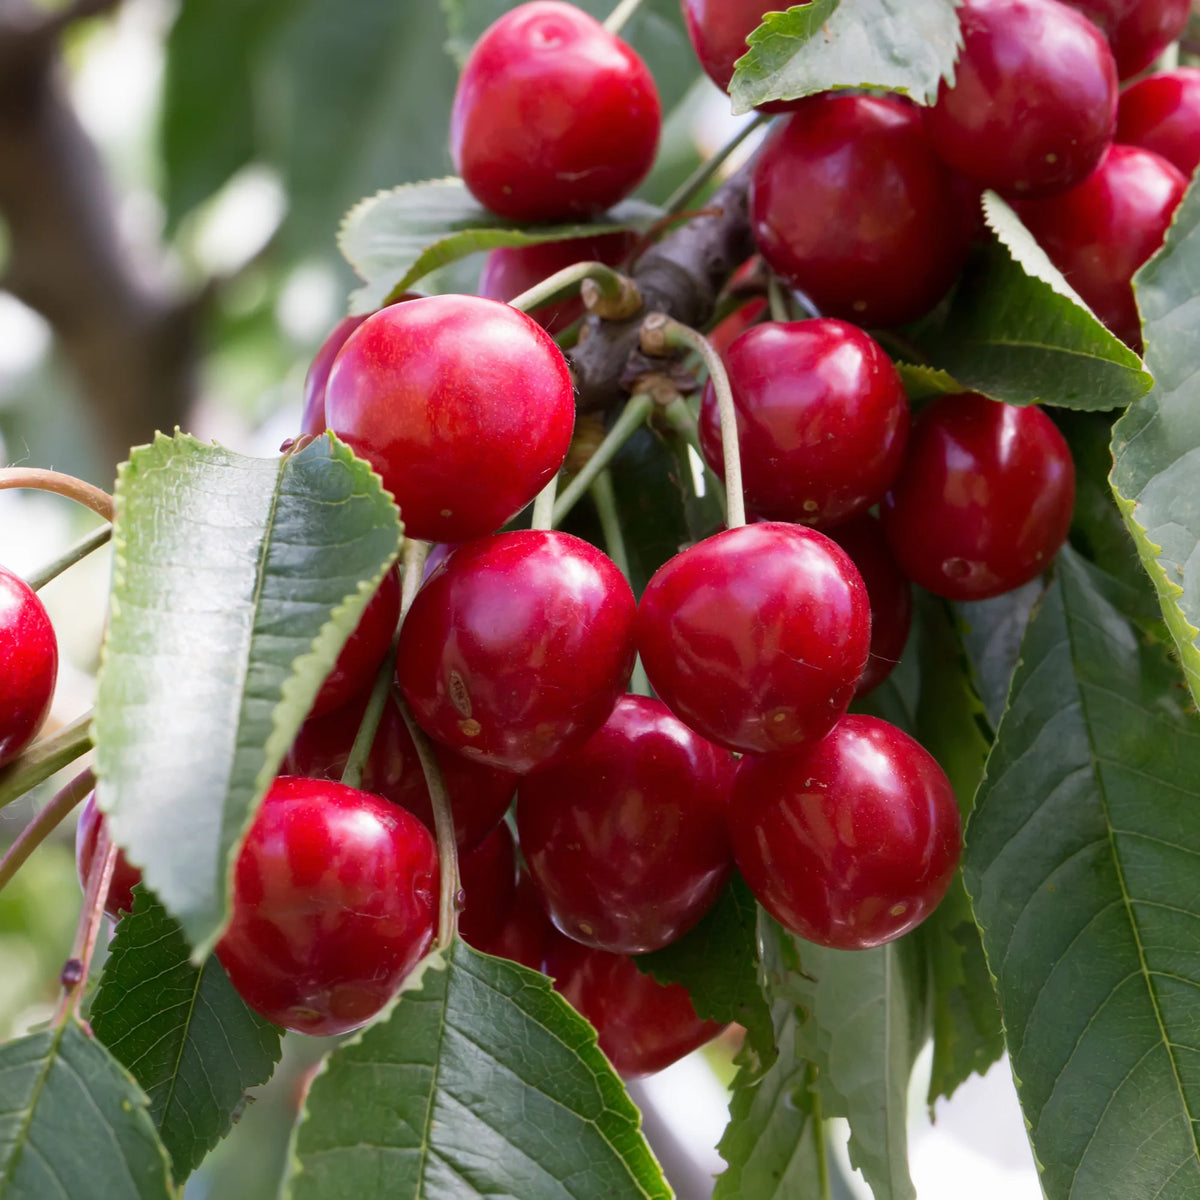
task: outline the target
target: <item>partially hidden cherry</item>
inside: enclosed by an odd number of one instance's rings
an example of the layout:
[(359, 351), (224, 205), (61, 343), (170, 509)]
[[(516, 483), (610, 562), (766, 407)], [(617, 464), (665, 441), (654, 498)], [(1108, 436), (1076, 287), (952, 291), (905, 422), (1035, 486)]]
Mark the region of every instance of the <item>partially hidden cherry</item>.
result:
[(49, 712), (57, 678), (58, 648), (53, 626), (39, 597), (22, 579), (0, 566), (0, 766), (17, 757), (33, 739)]
[(432, 573), (416, 597), (400, 632), (397, 679), (416, 720), (433, 738), (480, 761), (521, 774), (586, 740), (607, 718), (627, 684), (634, 660), (633, 628), (636, 606), (630, 586), (610, 559), (581, 539), (559, 532), (528, 530), (496, 535), (462, 545)]
[(681, 552), (661, 567), (645, 589), (638, 611), (637, 642), (644, 666), (657, 695), (683, 722), (709, 740), (730, 749), (760, 753), (794, 750), (825, 735), (847, 708), (866, 665), (870, 640), (869, 602), (865, 586), (849, 557), (826, 536), (803, 526), (766, 522), (719, 533)]
[(500, 927), (492, 936), (478, 940), (467, 937), (468, 942), (480, 951), (517, 962), (536, 971), (542, 971), (545, 945), (550, 936), (555, 932), (545, 911), (540, 894), (527, 873), (522, 871), (519, 876), (515, 894)]
[(920, 744), (889, 723), (867, 716), (845, 716), (830, 734), (803, 753), (789, 756), (746, 756), (739, 767), (731, 804), (731, 830), (739, 869), (759, 902), (788, 929), (809, 941), (846, 951), (882, 945), (915, 927), (938, 905), (953, 877), (961, 849), (961, 821), (955, 794), (939, 765)]
[(372, 315), (348, 338), (332, 367), (326, 393), (327, 425), (377, 469), (400, 507), (408, 536), (431, 541), (459, 541), (493, 532), (522, 509), (563, 466), (574, 424), (574, 390), (565, 359), (551, 338), (533, 320), (509, 306), (479, 297), (444, 294), (393, 305)]
[(248, 832), (235, 865), (230, 923), (215, 951), (241, 997), (261, 1015), (291, 1031), (322, 1035), (342, 1033), (360, 1026), (382, 1009), (432, 943), (437, 905), (438, 868), (433, 839), (421, 822), (404, 810), (376, 796), (329, 781), (281, 777), (272, 784)]
[(546, 222), (596, 215), (627, 196), (647, 174), (656, 155), (662, 112), (653, 78), (639, 55), (587, 13), (560, 0), (532, 0), (504, 14), (480, 36), (463, 67), (451, 112), (450, 146), (453, 160), (467, 187), (482, 204), (501, 216), (523, 222)]
[(688, 729), (657, 700), (628, 694), (620, 699), (604, 726), (578, 749), (523, 777), (518, 790), (517, 819), (520, 842), (530, 871), (558, 928), (578, 942), (617, 953), (640, 953), (659, 949), (684, 935), (715, 902), (732, 868), (725, 816), (734, 767), (732, 756)]
[(1190, 179), (1200, 161), (1200, 68), (1180, 67), (1174, 70), (1151, 75), (1136, 82), (1124, 90), (1120, 98), (1116, 139), (1119, 143), (1133, 145), (1160, 155)]
[(318, 435), (326, 432), (325, 402), (327, 382), (334, 359), (347, 339), (366, 319), (367, 314), (348, 316), (342, 319), (329, 334), (316, 353), (307, 373), (304, 386), (304, 403), (300, 431), (301, 435)]
[[(94, 861), (97, 842), (101, 828), (105, 825), (105, 818), (97, 806), (95, 791), (87, 796), (80, 813), (76, 830), (76, 865), (81, 888), (86, 892), (87, 883)], [(103, 906), (106, 914), (114, 920), (118, 920), (122, 913), (132, 911), (133, 905), (132, 889), (142, 882), (141, 872), (127, 861), (123, 851), (118, 850), (109, 889)]]
[(489, 943), (500, 934), (514, 902), (517, 880), (517, 866), (513, 839), (507, 824), (502, 821), (474, 850), (459, 859), (462, 908), (459, 915), (459, 931), (464, 940), (476, 948)]
[(1189, 0), (1066, 0), (1070, 5), (1088, 16), (1107, 35), (1121, 79), (1126, 79), (1145, 69), (1183, 32), (1188, 20)]

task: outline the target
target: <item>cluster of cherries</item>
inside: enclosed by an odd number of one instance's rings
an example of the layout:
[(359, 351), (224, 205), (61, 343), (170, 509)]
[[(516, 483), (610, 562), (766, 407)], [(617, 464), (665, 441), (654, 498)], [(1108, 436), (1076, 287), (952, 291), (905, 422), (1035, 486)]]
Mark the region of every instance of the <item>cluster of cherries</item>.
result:
[[(316, 357), (307, 381), (302, 433), (333, 431), (376, 468), (401, 509), (408, 538), (437, 544), (402, 622), (398, 575), (389, 571), (332, 671), (248, 834), (235, 869), (232, 920), (216, 951), (247, 1003), (288, 1029), (330, 1034), (358, 1026), (383, 1006), (433, 940), (439, 878), (431, 803), (407, 716), (434, 740), (461, 857), (463, 937), (478, 948), (542, 969), (599, 1030), (601, 1045), (626, 1076), (657, 1070), (715, 1033), (680, 987), (658, 985), (632, 961), (687, 934), (714, 904), (736, 866), (765, 908), (799, 936), (841, 950), (877, 946), (914, 928), (941, 900), (957, 865), (961, 836), (958, 802), (936, 761), (900, 729), (847, 708), (887, 676), (908, 639), (912, 582), (953, 601), (992, 597), (1037, 577), (1066, 538), (1075, 492), (1068, 446), (1045, 413), (970, 395), (941, 396), (912, 419), (897, 368), (864, 329), (921, 318), (954, 284), (976, 235), (981, 189), (1003, 193), (1100, 318), (1133, 346), (1140, 342), (1131, 274), (1158, 244), (1200, 153), (1200, 74), (1181, 70), (1134, 83), (1118, 107), (1117, 78), (1143, 69), (1181, 29), (1187, 0), (966, 0), (957, 76), (927, 112), (898, 97), (837, 93), (766, 106), (788, 114), (757, 156), (751, 195), (752, 230), (766, 266), (825, 317), (763, 322), (760, 300), (716, 330), (732, 397), (749, 521), (683, 549), (654, 574), (639, 603), (615, 563), (586, 541), (548, 528), (500, 532), (564, 467), (576, 415), (570, 369), (553, 337), (583, 312), (573, 301), (522, 313), (504, 302), (561, 267), (581, 260), (624, 261), (634, 243), (624, 234), (491, 253), (476, 296), (414, 297), (339, 324)], [(630, 193), (654, 161), (661, 115), (652, 77), (634, 51), (584, 13), (558, 0), (534, 0), (506, 14), (481, 37), (464, 69), (452, 115), (452, 154), (469, 189), (496, 214), (526, 223), (588, 219)], [(764, 0), (683, 0), (690, 35), (705, 70), (725, 88)], [(338, 781), (399, 623), (395, 680), (357, 789)], [(16, 753), (38, 725), (50, 694), (0, 687), (0, 762)], [(700, 447), (718, 475), (726, 462), (715, 379), (700, 402)], [(86, 877), (100, 819), (91, 800), (79, 825), (80, 870)], [(120, 861), (109, 911), (127, 908), (137, 872)], [(657, 698), (626, 693), (638, 654)], [(18, 631), (11, 645), (31, 648), (42, 634)], [(0, 663), (22, 657), (0, 643)]]

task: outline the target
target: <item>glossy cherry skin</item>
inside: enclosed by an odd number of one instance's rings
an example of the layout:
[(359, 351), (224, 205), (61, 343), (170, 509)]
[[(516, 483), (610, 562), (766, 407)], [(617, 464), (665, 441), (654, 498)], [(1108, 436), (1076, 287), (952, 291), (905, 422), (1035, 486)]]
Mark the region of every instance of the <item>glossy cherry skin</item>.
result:
[(1200, 161), (1200, 68), (1181, 67), (1174, 70), (1151, 75), (1129, 86), (1121, 95), (1118, 111), (1117, 141), (1151, 151), (1164, 158), (1190, 179)]
[(978, 600), (1001, 594), (1030, 581), (1047, 568), (1068, 534), (1074, 502), (1074, 468), (1068, 445), (1052, 421), (1039, 408), (1009, 406), (975, 394), (941, 396), (922, 411), (915, 423), (904, 468), (881, 508), (884, 532), (895, 559), (907, 576), (929, 591), (952, 600)]
[(438, 867), (433, 838), (414, 816), (378, 797), (329, 781), (281, 777), (272, 784), (250, 828), (235, 864), (230, 924), (215, 949), (236, 990), (253, 1009), (287, 1030), (330, 1036), (359, 1027), (382, 1009), (432, 943), (437, 907)]
[(460, 882), (462, 907), (459, 916), (459, 931), (464, 940), (476, 947), (489, 943), (500, 934), (515, 899), (517, 879), (517, 866), (513, 838), (506, 823), (502, 822), (474, 850), (459, 859)]
[(545, 947), (548, 938), (556, 933), (546, 914), (539, 891), (525, 872), (520, 872), (515, 894), (499, 929), (490, 937), (480, 940), (466, 939), (474, 948), (488, 954), (512, 960), (537, 971), (542, 971)]
[(509, 306), (479, 297), (448, 295), (427, 297), (391, 306), (372, 315), (347, 339), (331, 370), (326, 396), (327, 425), (377, 469), (402, 511), (407, 536), (432, 541), (461, 541), (494, 531), (522, 509), (563, 465), (574, 424), (573, 386), (563, 354), (540, 326)]
[(476, 42), (460, 76), (451, 114), (450, 147), (455, 166), (473, 195), (495, 214), (521, 222), (546, 222), (597, 215), (631, 193), (649, 171), (656, 154), (662, 113), (654, 80), (641, 57), (584, 11), (557, 0), (533, 0), (501, 16)]
[(699, 1019), (686, 989), (678, 984), (664, 986), (640, 971), (630, 957), (585, 947), (553, 931), (547, 941), (544, 969), (553, 979), (555, 988), (596, 1028), (600, 1048), (624, 1079), (638, 1078), (664, 1069), (717, 1036), (724, 1027), (718, 1023)]
[(792, 756), (746, 756), (740, 765), (731, 802), (731, 831), (739, 870), (759, 902), (788, 929), (811, 942), (838, 949), (866, 949), (893, 940), (922, 922), (942, 899), (957, 867), (961, 844), (961, 819), (953, 789), (939, 765), (921, 745), (893, 725), (870, 716), (848, 715), (827, 736), (804, 753)]
[[(76, 829), (76, 863), (81, 889), (86, 892), (87, 882), (94, 860), (96, 846), (100, 831), (105, 824), (104, 816), (97, 807), (95, 791), (87, 796), (80, 813)], [(123, 852), (119, 850), (109, 888), (104, 904), (104, 912), (116, 922), (122, 913), (132, 911), (133, 905), (132, 889), (143, 881), (140, 870), (128, 863)]]
[(964, 40), (952, 88), (943, 81), (935, 106), (926, 112), (926, 126), (938, 154), (947, 164), (979, 184), (1015, 196), (1045, 196), (1064, 191), (1082, 180), (1095, 166), (1112, 139), (1116, 121), (1117, 70), (1105, 38), (1092, 22), (1057, 0), (968, 0), (959, 8)]
[(33, 739), (49, 712), (57, 678), (58, 646), (52, 623), (36, 593), (18, 576), (0, 566), (0, 766), (17, 757)]
[(847, 553), (860, 573), (868, 593), (871, 619), (870, 651), (867, 665), (856, 686), (855, 696), (862, 696), (881, 684), (896, 666), (906, 645), (912, 619), (912, 591), (910, 583), (890, 551), (879, 520), (870, 514), (865, 513), (829, 532), (829, 536)]
[(462, 545), (425, 581), (402, 627), (396, 676), (416, 720), (435, 739), (482, 762), (522, 773), (582, 743), (604, 723), (628, 683), (634, 659), (633, 628), (636, 606), (630, 586), (610, 559), (581, 539), (560, 532), (516, 531)]
[(1181, 35), (1187, 23), (1189, 7), (1188, 0), (1067, 0), (1070, 5), (1085, 14), (1102, 29), (1107, 36), (1122, 79), (1129, 78), (1147, 67), (1174, 41)]
[[(858, 328), (840, 320), (825, 318), (789, 323), (767, 322), (748, 329), (723, 354), (734, 399), (746, 503), (755, 513), (773, 520), (800, 522), (825, 529), (878, 503), (900, 469), (909, 428), (909, 403), (898, 373), (879, 343)], [(700, 415), (701, 446), (709, 466), (723, 479), (723, 453), (716, 394), (710, 382), (705, 388)]]
[(823, 534), (801, 526), (767, 522), (718, 533), (675, 556), (660, 568), (645, 589), (638, 611), (637, 639), (642, 661), (655, 692), (683, 722), (709, 740), (730, 749), (760, 753), (792, 751), (825, 735), (846, 709), (866, 665), (870, 639), (869, 603), (865, 586), (849, 557)]
[(391, 643), (399, 617), (400, 603), (400, 583), (397, 571), (392, 569), (385, 574), (379, 587), (368, 603), (358, 624), (344, 645), (332, 670), (325, 680), (310, 710), (310, 716), (326, 713), (346, 703), (357, 693), (370, 686)]
[[(564, 268), (586, 261), (597, 261), (616, 267), (632, 250), (637, 241), (636, 235), (629, 232), (618, 232), (592, 237), (514, 247), (500, 247), (489, 252), (482, 268), (478, 289), (480, 296), (507, 302)], [(528, 315), (550, 333), (559, 333), (585, 314), (583, 302), (577, 297), (532, 309)]]
[[(516, 776), (468, 759), (438, 744), (433, 749), (449, 795), (459, 851), (468, 854), (500, 823), (515, 793)], [(362, 777), (362, 789), (381, 796), (413, 813), (433, 834), (434, 820), (426, 780), (408, 729), (394, 700), (388, 699)], [(365, 691), (346, 705), (326, 715), (309, 718), (301, 728), (282, 766), (283, 774), (340, 780), (365, 710), (368, 695)]]
[(1112, 145), (1093, 173), (1071, 191), (1048, 199), (1022, 202), (1016, 205), (1020, 217), (1081, 298), (1113, 333), (1139, 352), (1142, 344), (1140, 319), (1132, 287), (1132, 276), (1162, 243), (1175, 210), (1187, 188), (1187, 180), (1173, 165), (1154, 153), (1133, 146)]
[(823, 314), (870, 325), (888, 325), (914, 319), (932, 307), (948, 289), (965, 262), (975, 222), (974, 195), (937, 160), (916, 107), (894, 98), (830, 93), (805, 99), (760, 151), (752, 178), (750, 209), (752, 230), (760, 253), (777, 274), (808, 297)]
[(578, 942), (616, 953), (640, 953), (659, 949), (684, 935), (715, 902), (733, 866), (726, 828), (726, 810), (734, 767), (732, 756), (688, 729), (657, 700), (628, 694), (620, 699), (605, 725), (577, 750), (522, 778), (518, 793), (517, 819), (520, 841), (531, 876), (540, 889), (556, 927)]
[(344, 317), (332, 330), (316, 353), (307, 373), (304, 386), (304, 405), (300, 431), (301, 435), (318, 435), (326, 431), (325, 407), (326, 389), (329, 375), (334, 359), (348, 338), (366, 319), (367, 314)]

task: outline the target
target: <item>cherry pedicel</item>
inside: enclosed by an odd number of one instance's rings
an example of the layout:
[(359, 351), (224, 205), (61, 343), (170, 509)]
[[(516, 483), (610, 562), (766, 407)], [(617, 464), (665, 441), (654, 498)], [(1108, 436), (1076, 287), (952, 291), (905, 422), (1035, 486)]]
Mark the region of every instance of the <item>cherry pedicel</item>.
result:
[(271, 786), (246, 837), (234, 869), (231, 920), (215, 951), (240, 996), (260, 1014), (289, 1030), (320, 1035), (340, 1034), (363, 1024), (384, 1007), (432, 943), (437, 909), (438, 867), (433, 838), (416, 817), (378, 797), (329, 781), (281, 777)]
[(978, 189), (955, 178), (936, 156), (916, 107), (896, 98), (831, 93), (805, 99), (770, 138), (757, 158), (750, 193), (751, 228), (761, 255), (781, 278), (806, 295), (822, 313), (868, 325), (888, 325), (919, 318), (943, 296), (964, 265), (976, 223)]
[(49, 711), (57, 679), (58, 647), (52, 623), (36, 593), (14, 573), (0, 566), (0, 766), (17, 757), (33, 739)]
[(630, 957), (586, 947), (552, 931), (547, 941), (544, 968), (563, 997), (596, 1028), (600, 1048), (624, 1079), (638, 1078), (664, 1069), (717, 1036), (725, 1027), (718, 1023), (699, 1019), (686, 989), (681, 984), (661, 985), (648, 975), (641, 973)]
[(649, 582), (638, 609), (637, 644), (654, 691), (683, 722), (707, 739), (730, 749), (760, 753), (794, 750), (825, 735), (846, 710), (867, 661), (870, 638), (869, 604), (866, 589), (850, 558), (826, 536), (801, 526), (767, 522), (725, 531), (696, 544), (667, 562)]
[(1092, 170), (1111, 141), (1116, 124), (1117, 70), (1105, 39), (1092, 22), (1057, 0), (967, 0), (959, 9), (965, 43), (956, 66), (953, 88), (943, 82), (935, 106), (926, 113), (926, 125), (938, 153), (946, 163), (981, 185), (1015, 196), (1048, 196), (1074, 186)]
[[(733, 342), (723, 356), (737, 412), (738, 438), (746, 503), (755, 513), (773, 520), (799, 522), (824, 528), (864, 511), (880, 500), (900, 469), (909, 426), (909, 405), (900, 377), (884, 350), (867, 334), (844, 321), (824, 318), (785, 324), (770, 322), (752, 327)], [(723, 455), (716, 394), (710, 381), (705, 388), (700, 417), (701, 446), (708, 464), (723, 479)]]
[(883, 528), (890, 547), (903, 572), (932, 593), (954, 600), (983, 599), (1007, 592), (1031, 580), (1047, 568), (1067, 536), (1073, 511), (1075, 475), (1069, 448), (1053, 422), (1038, 408), (1006, 405), (975, 394), (941, 396), (922, 411), (914, 426), (905, 465), (882, 507)]
[[(97, 806), (95, 791), (87, 796), (80, 813), (76, 830), (76, 865), (81, 888), (86, 893), (100, 830), (105, 824), (105, 818)], [(115, 921), (124, 912), (132, 912), (133, 904), (132, 889), (143, 881), (140, 870), (128, 863), (122, 850), (118, 852), (108, 893), (103, 906), (105, 913)]]
[(564, 357), (552, 340), (532, 319), (506, 305), (479, 297), (447, 295), (423, 298), (391, 306), (371, 316), (349, 337), (333, 364), (326, 393), (327, 425), (376, 468), (402, 511), (407, 536), (432, 541), (459, 541), (491, 533), (519, 512), (559, 470), (565, 458), (574, 425), (574, 389)]
[(1191, 177), (1200, 161), (1200, 68), (1182, 67), (1174, 70), (1149, 76), (1129, 86), (1121, 95), (1118, 111), (1117, 141), (1154, 152), (1167, 160), (1187, 177)]
[(1094, 171), (1071, 191), (1047, 199), (1018, 202), (1015, 210), (1081, 298), (1113, 333), (1139, 352), (1142, 345), (1140, 319), (1132, 287), (1133, 274), (1161, 246), (1173, 215), (1187, 187), (1187, 178), (1158, 154), (1132, 146), (1112, 145)]
[(1148, 67), (1186, 28), (1189, 10), (1189, 0), (1066, 0), (1070, 5), (1085, 14), (1100, 27), (1107, 36), (1116, 61), (1120, 77), (1125, 80)]
[(396, 678), (417, 722), (435, 739), (482, 762), (523, 773), (584, 741), (605, 722), (629, 680), (634, 660), (633, 628), (636, 606), (630, 586), (612, 561), (583, 540), (560, 532), (529, 530), (497, 535), (460, 546), (430, 577), (418, 594), (401, 628)]
[(535, 0), (511, 10), (487, 29), (475, 44), (460, 76), (451, 116), (450, 144), (453, 160), (467, 187), (482, 204), (501, 216), (524, 222), (547, 222), (596, 215), (630, 194), (647, 174), (655, 158), (662, 114), (653, 78), (640, 56), (588, 14), (559, 0)]
[(676, 940), (695, 925), (716, 900), (733, 866), (726, 827), (727, 804), (734, 766), (731, 755), (690, 731), (657, 700), (629, 695), (620, 699), (605, 725), (579, 749), (524, 777), (518, 789), (517, 821), (521, 845), (531, 873), (558, 928), (580, 943), (619, 953), (654, 951)]
[(897, 938), (924, 920), (945, 894), (957, 865), (961, 844), (961, 823), (957, 800), (943, 771), (924, 747), (895, 727), (873, 717), (851, 715), (843, 718), (829, 735), (801, 755), (745, 757), (739, 768), (731, 803), (731, 828), (738, 867), (759, 902), (790, 931), (817, 944), (846, 950), (871, 948)]

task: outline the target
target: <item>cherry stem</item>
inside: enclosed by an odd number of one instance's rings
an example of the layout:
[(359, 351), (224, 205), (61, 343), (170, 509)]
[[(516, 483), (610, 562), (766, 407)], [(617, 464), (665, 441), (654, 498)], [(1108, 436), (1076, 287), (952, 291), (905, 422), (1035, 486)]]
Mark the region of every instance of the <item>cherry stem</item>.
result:
[(112, 534), (112, 524), (106, 523), (90, 533), (41, 570), (27, 579), (28, 586), (36, 592), (72, 566), (109, 541)]
[(545, 531), (553, 528), (555, 507), (558, 484), (558, 473), (556, 473), (539, 493), (534, 502), (531, 518), (531, 529)]
[(730, 156), (750, 135), (770, 119), (769, 115), (758, 113), (754, 119), (746, 124), (695, 171), (679, 185), (665, 203), (664, 210), (667, 215), (682, 211), (700, 192)]
[(807, 1074), (807, 1083), (812, 1100), (812, 1117), (814, 1128), (815, 1149), (820, 1200), (832, 1200), (832, 1195), (826, 1141), (826, 1123), (822, 1115), (822, 1108), (816, 1079), (817, 1067), (810, 1065)]
[(619, 34), (626, 23), (637, 11), (641, 7), (642, 0), (622, 0), (603, 22), (603, 28), (612, 35)]
[(456, 937), (458, 921), (458, 896), (460, 885), (457, 844), (451, 805), (442, 773), (429, 738), (417, 724), (404, 700), (397, 695), (397, 703), (414, 744), (427, 786), (434, 816), (440, 880), (437, 949), (445, 951)]
[(35, 468), (0, 468), (0, 490), (15, 488), (26, 488), (50, 492), (77, 501), (107, 521), (112, 521), (114, 516), (114, 502), (110, 495), (97, 487), (75, 477), (51, 470)]
[(89, 768), (80, 774), (59, 791), (33, 819), (13, 843), (0, 861), (0, 891), (4, 888), (32, 853), (78, 804), (94, 786), (94, 776)]
[(565, 267), (509, 301), (509, 305), (526, 313), (558, 300), (581, 293), (588, 310), (607, 319), (622, 319), (634, 315), (641, 307), (641, 296), (632, 280), (605, 264), (594, 261), (585, 261)]
[(0, 771), (0, 809), (17, 799), (92, 748), (90, 729), (93, 715), (90, 711), (75, 720), (51, 737), (40, 740)]
[(631, 397), (605, 437), (597, 447), (587, 462), (576, 475), (555, 502), (551, 527), (557, 526), (610, 463), (623, 445), (645, 422), (654, 405), (654, 400), (649, 392), (635, 392)]
[(641, 330), (641, 348), (649, 355), (662, 356), (679, 350), (689, 350), (698, 354), (706, 367), (718, 401), (722, 439), (726, 494), (726, 527), (730, 529), (743, 527), (746, 523), (735, 406), (726, 371), (720, 356), (712, 345), (703, 335), (663, 313), (653, 313), (643, 322)]
[(430, 549), (430, 542), (414, 539), (407, 539), (404, 546), (402, 561), (402, 584), (399, 623), (402, 623), (423, 581), (424, 566)]
[(768, 279), (768, 305), (772, 321), (783, 323), (790, 323), (795, 319), (787, 298), (785, 291), (778, 277), (772, 272)]

